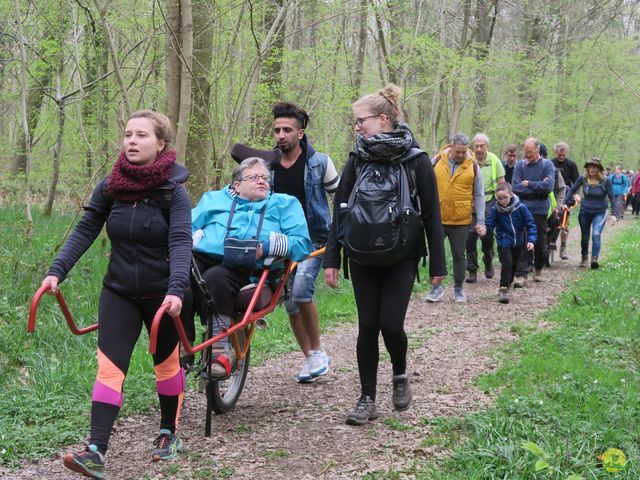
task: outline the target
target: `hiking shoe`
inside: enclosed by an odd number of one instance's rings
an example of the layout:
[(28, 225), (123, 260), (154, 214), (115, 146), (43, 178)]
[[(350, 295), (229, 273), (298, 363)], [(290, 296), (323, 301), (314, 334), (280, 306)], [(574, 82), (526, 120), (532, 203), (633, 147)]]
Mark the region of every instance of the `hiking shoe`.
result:
[(525, 288), (527, 284), (527, 280), (526, 277), (522, 277), (524, 276), (520, 277), (515, 277), (515, 279), (513, 283), (513, 287), (516, 288)]
[(153, 450), (152, 457), (153, 461), (168, 460), (174, 458), (177, 454), (183, 448), (183, 444), (179, 437), (166, 429), (161, 429), (153, 444), (156, 448)]
[(351, 411), (349, 413), (346, 420), (346, 424), (353, 425), (364, 425), (369, 421), (378, 418), (378, 415), (375, 403), (369, 396), (362, 396), (356, 404), (355, 408)]
[(542, 269), (536, 269), (534, 273), (533, 281), (537, 283), (539, 283), (543, 281), (542, 276)]
[(475, 271), (470, 271), (468, 274), (467, 278), (465, 280), (466, 283), (476, 283), (477, 281), (477, 272)]
[(320, 350), (309, 350), (309, 356), (307, 357), (309, 370), (310, 375), (315, 378), (325, 375), (329, 372), (329, 357), (324, 351)]
[(410, 385), (410, 377), (408, 373), (393, 376), (393, 388), (392, 399), (395, 411), (404, 411), (408, 409), (412, 400), (412, 393)]
[(580, 262), (579, 268), (586, 268), (588, 265), (588, 256), (584, 255), (583, 255), (581, 259), (581, 264)]
[(508, 292), (508, 288), (506, 287), (502, 287), (499, 289), (498, 302), (504, 304), (508, 304), (509, 302)]
[(309, 362), (308, 357), (305, 357), (302, 368), (299, 374), (294, 379), (299, 383), (313, 383), (316, 377), (312, 376), (309, 371)]
[(214, 378), (223, 378), (229, 376), (236, 360), (236, 355), (234, 350), (225, 348), (221, 345), (215, 344), (212, 347), (210, 363), (210, 375)]
[(570, 259), (569, 258), (566, 252), (566, 247), (565, 245), (561, 245), (559, 254), (561, 259), (564, 260)]
[(443, 298), (444, 294), (444, 287), (441, 285), (436, 285), (434, 286), (433, 286), (431, 291), (426, 297), (427, 302), (433, 303), (438, 302)]
[(592, 270), (593, 269), (597, 269), (599, 268), (598, 257), (594, 257), (596, 256), (592, 257), (590, 266)]
[(98, 451), (96, 445), (90, 444), (83, 450), (77, 453), (68, 453), (63, 460), (63, 465), (70, 470), (81, 474), (87, 477), (92, 478), (101, 479), (105, 477), (104, 472), (104, 468), (105, 458), (103, 454)]
[(465, 303), (467, 302), (467, 298), (465, 293), (462, 287), (455, 287), (454, 290), (454, 302), (457, 303)]
[(495, 275), (495, 271), (493, 265), (491, 265), (485, 268), (485, 272), (484, 274), (486, 279), (492, 279)]

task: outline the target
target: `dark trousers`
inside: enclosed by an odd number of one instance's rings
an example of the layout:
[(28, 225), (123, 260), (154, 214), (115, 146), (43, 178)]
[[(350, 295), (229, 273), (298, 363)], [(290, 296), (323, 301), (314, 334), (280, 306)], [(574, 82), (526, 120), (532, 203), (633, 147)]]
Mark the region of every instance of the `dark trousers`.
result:
[(502, 247), (498, 246), (498, 254), (501, 264), (500, 287), (508, 287), (513, 283), (517, 266), (525, 250), (523, 246), (507, 247)]
[(637, 217), (640, 213), (640, 193), (636, 193), (633, 197), (632, 202), (632, 214), (636, 215)]
[(406, 373), (407, 338), (404, 328), (405, 316), (417, 270), (417, 258), (408, 258), (388, 267), (375, 267), (365, 266), (350, 262), (349, 266), (358, 313), (359, 327), (357, 343), (357, 357), (362, 393), (376, 399), (377, 373), (379, 358), (379, 335), (382, 334), (386, 348), (390, 355), (394, 376)]
[[(480, 237), (475, 230), (476, 220), (474, 214), (473, 219), (473, 223), (469, 230), (466, 245), (466, 264), (468, 272), (477, 272), (479, 268), (477, 248), (477, 241), (479, 237), (481, 240), (481, 246), (483, 255), (482, 258), (485, 270), (491, 268), (493, 264), (494, 252), (494, 238), (493, 233), (487, 233), (484, 237)], [(485, 208), (487, 215), (490, 209), (495, 204), (495, 200), (486, 203)]]
[[(227, 268), (220, 265), (220, 261), (215, 261), (203, 255), (193, 257), (210, 294), (213, 298), (217, 313), (230, 317), (234, 315), (234, 300), (240, 289), (250, 282), (250, 273)], [(195, 332), (194, 317), (197, 312), (200, 317), (202, 323), (206, 324), (206, 305), (198, 287), (192, 278), (191, 291), (195, 297), (185, 296), (182, 314), (183, 325), (186, 331), (188, 339), (193, 343), (195, 339)]]
[(624, 214), (625, 206), (625, 198), (623, 194), (619, 194), (621, 195), (616, 195), (614, 199), (614, 214), (618, 219), (622, 219)]
[[(98, 381), (104, 378), (109, 379), (106, 383), (109, 387), (113, 387), (114, 378), (123, 377), (127, 375), (132, 353), (143, 326), (149, 331), (155, 314), (162, 303), (164, 297), (137, 299), (125, 297), (103, 288), (99, 301), (98, 332), (99, 366)], [(96, 399), (96, 392), (94, 388), (94, 399), (92, 403), (90, 442), (96, 445), (101, 452), (106, 451), (112, 428), (120, 409), (119, 405)], [(162, 363), (165, 370), (169, 368), (179, 371), (179, 358), (177, 349), (179, 338), (173, 322), (166, 314), (160, 323), (157, 348), (152, 360), (156, 368)], [(177, 417), (180, 406), (179, 395), (166, 395), (158, 393), (161, 410), (161, 418), (160, 427), (175, 431)]]
[[(540, 270), (546, 265), (547, 255), (547, 234), (546, 230), (547, 226), (547, 214), (534, 214), (533, 217), (537, 231), (537, 241), (536, 241), (533, 253), (530, 251), (525, 251), (517, 265), (516, 276), (521, 277), (527, 277), (527, 273), (531, 270), (530, 266), (533, 265), (536, 270)], [(524, 238), (524, 242), (526, 245), (526, 232)]]

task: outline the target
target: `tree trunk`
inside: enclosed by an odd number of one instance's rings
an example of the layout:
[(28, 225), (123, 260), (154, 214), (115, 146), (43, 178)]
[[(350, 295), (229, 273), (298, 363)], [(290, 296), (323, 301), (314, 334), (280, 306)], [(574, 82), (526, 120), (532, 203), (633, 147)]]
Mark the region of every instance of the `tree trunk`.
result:
[(65, 120), (65, 105), (61, 89), (61, 79), (64, 69), (64, 58), (62, 49), (60, 49), (60, 55), (58, 68), (56, 76), (56, 108), (58, 116), (58, 127), (56, 143), (54, 150), (52, 172), (51, 182), (44, 211), (44, 215), (47, 217), (51, 216), (53, 205), (55, 199), (60, 169), (60, 162), (62, 154), (64, 128)]
[(131, 113), (128, 91), (123, 79), (118, 60), (117, 53), (117, 49), (111, 33), (109, 25), (106, 18), (106, 12), (109, 7), (109, 1), (105, 0), (102, 6), (99, 4), (98, 0), (94, 0), (94, 3), (99, 14), (102, 29), (103, 29), (107, 46), (110, 53), (115, 76), (120, 89), (120, 93), (122, 97), (122, 103), (125, 117), (129, 117)]
[(208, 76), (211, 67), (213, 52), (213, 36), (212, 21), (206, 16), (211, 0), (195, 2), (193, 11), (194, 27), (194, 48), (193, 109), (188, 136), (189, 149), (186, 153), (186, 165), (190, 171), (189, 191), (191, 199), (194, 204), (209, 187), (207, 170), (212, 154), (212, 127), (209, 113), (211, 85)]
[(21, 56), (20, 82), (21, 92), (21, 108), (24, 140), (24, 171), (23, 194), (23, 202), (27, 224), (26, 238), (30, 241), (32, 233), (33, 223), (30, 206), (29, 176), (30, 164), (30, 147), (31, 143), (28, 113), (26, 95), (27, 97), (27, 61), (25, 41), (20, 10), (20, 0), (15, 0), (16, 21), (19, 44)]
[(368, 32), (367, 30), (368, 8), (368, 0), (360, 0), (360, 6), (359, 23), (355, 72), (353, 77), (352, 92), (353, 90), (352, 99), (354, 101), (360, 97), (360, 92), (362, 85), (362, 81), (364, 68), (364, 64), (366, 53)]
[(186, 154), (191, 110), (193, 47), (193, 20), (191, 0), (181, 0), (181, 22), (182, 44), (182, 60), (180, 82), (180, 104), (177, 128), (176, 133), (176, 146), (177, 162), (184, 164)]
[(476, 7), (476, 16), (477, 26), (475, 48), (476, 49), (475, 56), (479, 63), (478, 71), (476, 81), (474, 86), (476, 97), (475, 107), (473, 111), (472, 130), (472, 135), (486, 129), (487, 125), (486, 111), (487, 105), (487, 77), (485, 67), (486, 62), (489, 56), (491, 43), (498, 11), (498, 0), (477, 0)]
[(180, 40), (182, 36), (181, 29), (180, 0), (167, 0), (166, 5), (166, 82), (167, 108), (167, 115), (171, 121), (175, 128), (177, 126), (180, 109), (181, 75), (181, 67), (182, 63), (179, 56), (180, 48)]
[(471, 0), (464, 0), (463, 6), (464, 10), (464, 18), (458, 52), (458, 60), (454, 65), (454, 69), (452, 69), (453, 78), (452, 78), (451, 101), (451, 114), (449, 122), (449, 138), (453, 137), (458, 130), (459, 126), (459, 121), (462, 109), (462, 101), (460, 97), (460, 81), (458, 75), (454, 72), (455, 68), (465, 55), (468, 41), (468, 33), (471, 14)]
[[(266, 90), (267, 101), (262, 104), (263, 110), (256, 115), (256, 136), (268, 140), (271, 136), (272, 119), (270, 105), (278, 101), (282, 98), (282, 72), (285, 32), (284, 21), (283, 27), (276, 31), (268, 51), (261, 73), (261, 84)], [(265, 19), (265, 25), (271, 25), (275, 20), (279, 12), (283, 6), (283, 0), (275, 0), (269, 7)]]

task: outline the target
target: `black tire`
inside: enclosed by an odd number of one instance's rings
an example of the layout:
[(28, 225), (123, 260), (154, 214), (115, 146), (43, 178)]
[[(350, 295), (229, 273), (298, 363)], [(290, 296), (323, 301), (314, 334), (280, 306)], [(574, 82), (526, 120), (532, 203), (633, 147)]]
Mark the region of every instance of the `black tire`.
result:
[[(249, 367), (250, 355), (250, 346), (246, 355), (242, 360), (237, 360), (232, 367), (231, 375), (227, 379), (217, 380), (210, 380), (211, 388), (207, 388), (207, 393), (210, 397), (212, 410), (218, 414), (222, 414), (232, 410), (235, 406), (242, 392), (246, 379)], [(246, 337), (244, 330), (237, 335), (241, 348), (244, 348)]]

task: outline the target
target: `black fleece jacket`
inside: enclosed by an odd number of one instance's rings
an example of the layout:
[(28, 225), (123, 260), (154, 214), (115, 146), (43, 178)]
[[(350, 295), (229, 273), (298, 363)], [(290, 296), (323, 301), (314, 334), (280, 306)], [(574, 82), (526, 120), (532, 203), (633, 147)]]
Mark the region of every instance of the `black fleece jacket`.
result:
[[(416, 168), (416, 178), (418, 195), (421, 201), (422, 217), (429, 249), (429, 276), (446, 276), (447, 272), (444, 245), (444, 233), (441, 220), (438, 192), (435, 176), (431, 162), (426, 153), (417, 157)], [(326, 246), (326, 251), (323, 264), (323, 268), (341, 268), (341, 246), (337, 239), (336, 214), (339, 210), (338, 206), (342, 203), (348, 203), (349, 197), (357, 179), (355, 165), (357, 158), (352, 152), (341, 174), (341, 179), (334, 200), (334, 216)], [(425, 238), (422, 238), (418, 249), (415, 253), (416, 259), (427, 254)], [(419, 147), (415, 143), (413, 147)]]
[[(107, 178), (103, 179), (96, 187), (82, 218), (69, 237), (62, 250), (53, 263), (48, 273), (63, 281), (71, 269), (98, 236), (105, 222), (112, 249), (107, 272), (102, 282), (105, 287), (121, 295), (134, 298), (156, 297), (170, 294), (182, 298), (189, 285), (189, 275), (191, 256), (191, 203), (183, 184), (189, 176), (188, 169), (176, 163), (170, 178), (146, 199), (136, 202), (122, 202), (105, 195)], [(156, 199), (162, 198), (167, 190), (173, 190), (168, 213)]]

